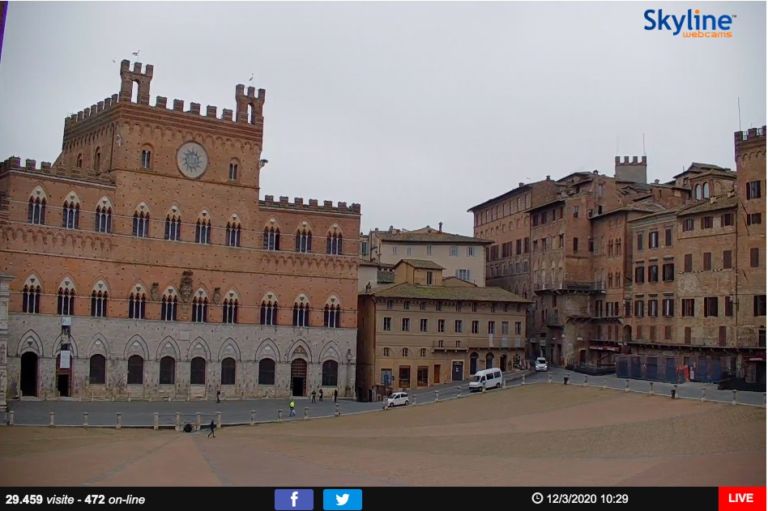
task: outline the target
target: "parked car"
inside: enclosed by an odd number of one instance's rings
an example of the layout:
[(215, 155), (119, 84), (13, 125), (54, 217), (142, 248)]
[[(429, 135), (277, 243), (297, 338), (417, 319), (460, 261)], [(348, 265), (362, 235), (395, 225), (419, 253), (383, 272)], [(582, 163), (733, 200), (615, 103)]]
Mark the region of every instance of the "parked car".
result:
[(407, 392), (396, 392), (387, 398), (386, 403), (386, 407), (391, 407), (405, 405), (409, 405), (409, 396)]
[(538, 357), (535, 362), (535, 371), (548, 371), (548, 364), (546, 358), (542, 357)]
[(478, 371), (470, 378), (469, 389), (471, 391), (481, 391), (482, 389), (495, 388), (500, 388), (503, 383), (503, 376), (501, 370), (497, 368), (487, 369)]

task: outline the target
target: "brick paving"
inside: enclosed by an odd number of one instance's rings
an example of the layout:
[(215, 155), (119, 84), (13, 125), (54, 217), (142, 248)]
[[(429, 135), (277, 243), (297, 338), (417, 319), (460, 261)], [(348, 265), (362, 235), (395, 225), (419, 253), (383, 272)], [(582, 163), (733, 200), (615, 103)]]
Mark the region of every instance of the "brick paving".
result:
[(0, 472), (1, 485), (207, 485), (295, 486), (370, 485), (765, 485), (765, 409), (621, 392), (591, 387), (535, 384), (431, 404), (326, 419), (222, 428), (212, 440), (203, 432), (186, 434), (171, 430), (13, 427), (0, 428), (0, 464), (11, 469)]

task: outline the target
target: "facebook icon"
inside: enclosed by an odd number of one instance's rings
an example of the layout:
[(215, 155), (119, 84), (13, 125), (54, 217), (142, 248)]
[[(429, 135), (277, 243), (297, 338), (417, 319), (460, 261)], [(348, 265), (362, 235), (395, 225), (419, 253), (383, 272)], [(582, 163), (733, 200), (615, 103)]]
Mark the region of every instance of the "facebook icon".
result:
[(314, 508), (314, 497), (312, 489), (275, 489), (275, 511), (312, 511)]

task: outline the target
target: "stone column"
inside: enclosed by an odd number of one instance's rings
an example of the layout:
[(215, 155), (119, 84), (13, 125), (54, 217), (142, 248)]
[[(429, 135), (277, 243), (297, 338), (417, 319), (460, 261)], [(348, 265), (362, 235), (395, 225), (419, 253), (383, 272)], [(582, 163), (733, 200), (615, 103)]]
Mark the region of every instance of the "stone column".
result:
[(10, 283), (14, 276), (8, 274), (0, 273), (0, 411), (5, 412), (7, 408), (6, 393), (7, 395), (7, 352), (8, 330), (8, 313), (10, 293)]

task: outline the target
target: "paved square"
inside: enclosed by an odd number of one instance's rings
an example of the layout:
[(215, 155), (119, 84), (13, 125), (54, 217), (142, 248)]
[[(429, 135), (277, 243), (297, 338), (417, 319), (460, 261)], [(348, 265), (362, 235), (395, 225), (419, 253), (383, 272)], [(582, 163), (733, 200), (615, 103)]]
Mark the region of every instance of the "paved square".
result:
[(7, 427), (0, 429), (0, 485), (173, 485), (190, 486), (243, 485), (253, 486), (486, 485), (633, 485), (765, 485), (765, 409), (681, 400), (609, 390), (557, 385), (531, 385), (458, 400), (337, 418), (219, 429), (212, 440), (204, 433), (187, 434), (164, 430)]

